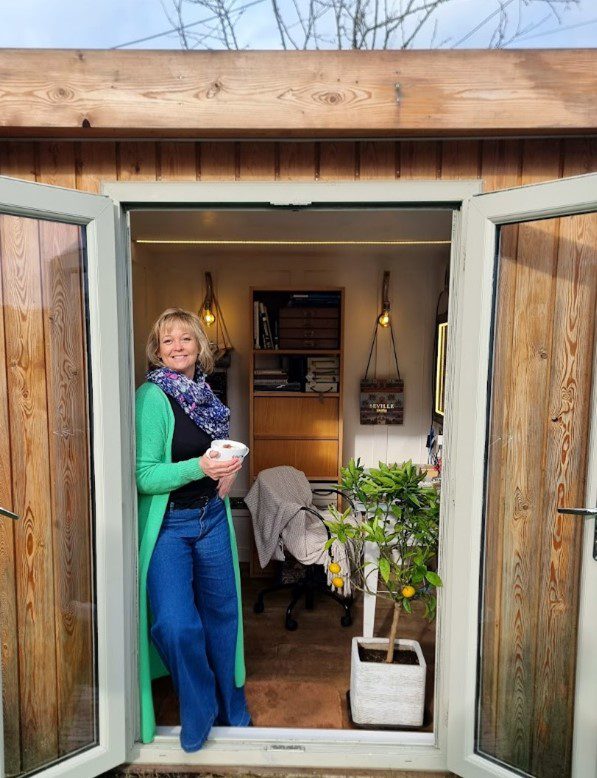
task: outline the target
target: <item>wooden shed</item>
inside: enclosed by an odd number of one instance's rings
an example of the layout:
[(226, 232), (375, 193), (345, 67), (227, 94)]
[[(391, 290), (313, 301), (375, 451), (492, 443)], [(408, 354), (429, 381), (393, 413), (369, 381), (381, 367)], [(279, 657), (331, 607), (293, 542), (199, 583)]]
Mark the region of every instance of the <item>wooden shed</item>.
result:
[[(595, 639), (597, 460), (596, 322), (597, 277), (597, 51), (220, 52), (3, 50), (0, 57), (0, 595), (2, 718), (0, 775), (91, 778), (127, 761), (142, 765), (237, 768), (394, 770), (396, 774), (586, 778), (597, 774)], [(134, 390), (144, 377), (144, 343), (155, 315), (172, 305), (199, 311), (205, 292), (205, 272), (211, 276), (233, 348), (231, 366), (220, 375), (232, 413), (232, 436), (249, 442), (252, 456), (232, 502), (245, 579), (248, 687), (255, 727), (214, 729), (206, 747), (193, 755), (182, 752), (170, 690), (156, 686), (157, 736), (152, 743), (140, 743), (137, 682), (136, 495), (134, 481)], [(349, 636), (334, 609), (301, 614), (298, 632), (284, 631), (282, 600), (261, 623), (250, 602), (263, 582), (243, 497), (259, 470), (290, 463), (319, 486), (336, 482), (340, 466), (354, 455), (369, 465), (404, 460), (442, 465), (438, 619), (431, 627), (416, 615), (407, 629), (423, 643), (428, 666), (424, 725), (416, 728), (357, 728), (346, 705), (350, 636), (383, 632), (385, 613), (366, 598), (356, 603)], [(403, 424), (366, 426), (359, 417), (359, 379), (363, 378), (385, 272), (404, 393)], [(320, 322), (296, 336), (281, 331), (280, 310), (302, 296), (315, 308), (322, 296), (335, 300), (335, 335)], [(304, 382), (319, 356), (328, 358), (329, 397), (318, 397)], [(390, 343), (379, 340), (376, 366), (392, 371)], [(447, 360), (438, 362), (438, 326), (448, 324)], [(271, 341), (253, 315), (269, 307)]]

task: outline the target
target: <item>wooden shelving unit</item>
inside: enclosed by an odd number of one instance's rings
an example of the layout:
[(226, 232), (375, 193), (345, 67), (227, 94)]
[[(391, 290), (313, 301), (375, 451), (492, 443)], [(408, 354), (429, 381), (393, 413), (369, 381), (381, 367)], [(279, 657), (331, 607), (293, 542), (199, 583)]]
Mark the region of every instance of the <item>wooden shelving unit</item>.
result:
[[(263, 349), (253, 348), (249, 362), (250, 408), (250, 476), (252, 481), (261, 470), (278, 465), (290, 465), (303, 471), (310, 480), (337, 482), (342, 458), (342, 439), (344, 312), (344, 289), (339, 287), (259, 288), (250, 289), (250, 315), (251, 329), (255, 337), (254, 301), (264, 303), (273, 319), (272, 326), (276, 326), (280, 308), (285, 307), (284, 300), (296, 293), (338, 295), (338, 348), (286, 348)], [(307, 391), (255, 390), (254, 371), (259, 365), (282, 363), (284, 357), (313, 357), (338, 356), (338, 392), (320, 393)], [(320, 322), (314, 320), (309, 326), (316, 329)]]

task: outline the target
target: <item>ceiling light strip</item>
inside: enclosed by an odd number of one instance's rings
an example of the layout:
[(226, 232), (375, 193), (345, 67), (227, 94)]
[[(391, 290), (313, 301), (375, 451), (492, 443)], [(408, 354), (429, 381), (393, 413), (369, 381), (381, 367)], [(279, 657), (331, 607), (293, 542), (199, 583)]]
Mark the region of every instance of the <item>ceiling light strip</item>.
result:
[(321, 240), (245, 240), (211, 239), (170, 240), (144, 239), (135, 239), (134, 243), (141, 244), (182, 245), (228, 245), (232, 246), (241, 245), (248, 245), (295, 246), (406, 246), (429, 245), (450, 245), (451, 240)]

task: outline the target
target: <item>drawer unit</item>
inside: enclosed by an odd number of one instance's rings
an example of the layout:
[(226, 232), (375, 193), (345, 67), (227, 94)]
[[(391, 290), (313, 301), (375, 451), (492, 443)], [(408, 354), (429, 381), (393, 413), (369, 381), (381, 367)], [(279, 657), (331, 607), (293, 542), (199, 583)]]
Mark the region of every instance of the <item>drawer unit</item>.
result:
[(251, 454), (252, 458), (252, 470), (256, 473), (268, 468), (283, 465), (288, 465), (304, 472), (308, 478), (337, 481), (339, 473), (339, 440), (269, 439), (262, 439), (255, 437)]
[[(325, 320), (329, 322), (339, 322), (339, 308), (330, 306), (328, 307), (290, 307), (280, 308), (279, 313), (279, 317), (280, 323), (290, 320), (298, 322), (308, 322)], [(332, 326), (331, 324), (326, 326)]]
[(332, 308), (316, 308), (300, 309), (291, 308), (280, 310), (279, 321), (279, 347), (293, 349), (297, 348), (334, 349), (339, 348), (339, 326), (338, 309)]
[(291, 435), (309, 437), (337, 437), (339, 433), (339, 397), (311, 397), (297, 396), (295, 397), (255, 397), (253, 401), (253, 433), (256, 438), (262, 435), (280, 436)]

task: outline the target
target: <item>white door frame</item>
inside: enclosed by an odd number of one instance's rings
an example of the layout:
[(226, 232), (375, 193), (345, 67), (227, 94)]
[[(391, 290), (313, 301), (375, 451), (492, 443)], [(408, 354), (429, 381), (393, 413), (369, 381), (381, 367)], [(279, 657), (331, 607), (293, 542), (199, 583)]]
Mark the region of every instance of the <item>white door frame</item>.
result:
[[(127, 627), (126, 656), (131, 658), (128, 667), (128, 723), (127, 740), (130, 746), (127, 762), (158, 764), (271, 766), (290, 767), (344, 767), (380, 769), (445, 770), (447, 763), (447, 666), (445, 605), (450, 585), (448, 580), (438, 598), (436, 682), (435, 693), (435, 733), (395, 733), (363, 731), (262, 728), (240, 729), (215, 727), (204, 749), (188, 755), (180, 747), (176, 728), (160, 728), (153, 744), (135, 743), (138, 726), (136, 651), (136, 633)], [(445, 181), (431, 180), (327, 183), (287, 182), (146, 182), (103, 182), (102, 192), (112, 198), (119, 209), (126, 211), (139, 207), (180, 206), (179, 208), (301, 206), (313, 204), (330, 207), (453, 207), (454, 215), (450, 301), (451, 320), (454, 324), (458, 314), (459, 286), (462, 274), (454, 248), (460, 207), (464, 200), (482, 191), (482, 180)], [(120, 288), (127, 290), (120, 300), (123, 331), (129, 335), (128, 377), (129, 400), (123, 411), (123, 456), (130, 473), (124, 480), (125, 513), (136, 517), (136, 495), (134, 477), (134, 439), (133, 414), (134, 392), (131, 265), (128, 251), (120, 256), (128, 257), (119, 270)], [(443, 488), (441, 501), (442, 533), (439, 547), (444, 546), (451, 523), (452, 507), (448, 489)], [(125, 558), (136, 559), (135, 521), (131, 521), (125, 540)], [(449, 372), (446, 389), (447, 403), (446, 419), (451, 417), (453, 371)], [(126, 608), (132, 624), (136, 624), (136, 595), (131, 594)], [(135, 569), (131, 564), (125, 585), (128, 593), (136, 592)], [(122, 231), (122, 241), (130, 251), (129, 232)], [(447, 446), (450, 436), (448, 429), (445, 439)], [(450, 354), (457, 354), (449, 344)]]
[[(98, 745), (64, 759), (36, 773), (44, 778), (68, 778), (103, 773), (121, 762), (125, 754), (124, 653), (121, 638), (124, 625), (122, 532), (123, 521), (121, 488), (122, 474), (122, 446), (119, 415), (121, 401), (118, 384), (113, 377), (113, 354), (118, 342), (116, 307), (116, 267), (114, 206), (107, 197), (0, 176), (0, 213), (86, 226), (89, 315), (89, 352), (92, 387), (92, 444), (96, 529), (94, 555), (97, 631), (96, 653), (98, 688)], [(3, 750), (0, 750), (0, 775), (3, 775)], [(0, 749), (2, 745), (1, 708), (0, 704)]]
[[(491, 776), (506, 778), (519, 774), (474, 753), (479, 595), (482, 541), (481, 522), (483, 504), (488, 400), (487, 384), (491, 353), (490, 330), (494, 301), (494, 283), (498, 227), (503, 224), (563, 216), (597, 210), (597, 173), (474, 196), (463, 207), (463, 239), (461, 266), (466, 266), (462, 301), (453, 331), (460, 369), (455, 378), (453, 388), (456, 401), (452, 407), (453, 453), (457, 450), (460, 463), (455, 481), (451, 484), (454, 521), (451, 532), (458, 532), (458, 543), (453, 536), (449, 545), (446, 574), (448, 581), (458, 578), (459, 585), (450, 587), (448, 611), (450, 627), (450, 659), (448, 768), (464, 778)], [(597, 621), (591, 613), (586, 590), (580, 604), (580, 624), (591, 625), (591, 635), (585, 630), (585, 641), (579, 640), (577, 678), (582, 671), (584, 684), (577, 684), (575, 742), (580, 737), (593, 745), (583, 750), (583, 764), (573, 764), (573, 778), (585, 778), (596, 773), (597, 747), (594, 729), (596, 718), (594, 692), (597, 687), (597, 666), (590, 650), (597, 640)], [(597, 563), (591, 559), (593, 521), (587, 521), (583, 565), (586, 581), (590, 577), (593, 593), (597, 587)], [(589, 470), (587, 505), (594, 508), (597, 494), (597, 431), (593, 423), (593, 451), (588, 464)], [(581, 709), (586, 723), (592, 718), (593, 727), (577, 731)], [(593, 411), (597, 406), (597, 392), (593, 387)]]

